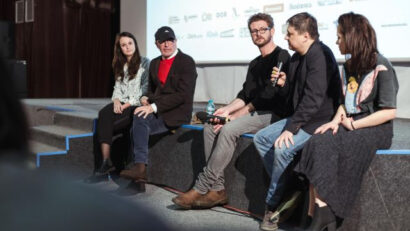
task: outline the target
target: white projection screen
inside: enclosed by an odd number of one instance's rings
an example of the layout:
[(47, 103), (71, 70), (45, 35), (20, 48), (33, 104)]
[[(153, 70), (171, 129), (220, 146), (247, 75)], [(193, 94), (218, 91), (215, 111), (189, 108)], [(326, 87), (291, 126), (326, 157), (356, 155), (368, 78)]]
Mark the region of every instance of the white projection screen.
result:
[(274, 18), (275, 31), (274, 42), (283, 48), (289, 49), (284, 37), (286, 30), (286, 20), (294, 14), (306, 11), (316, 17), (319, 27), (320, 39), (331, 48), (339, 61), (345, 58), (340, 54), (335, 42), (336, 38), (336, 23), (339, 15), (351, 11), (365, 15), (370, 21), (377, 33), (379, 52), (393, 61), (410, 61), (410, 27), (410, 1), (404, 0), (311, 0), (234, 0), (147, 0), (147, 56), (152, 59), (160, 54), (154, 43), (154, 33), (160, 27), (166, 25), (172, 27), (176, 34), (179, 48), (193, 57), (197, 63), (245, 63), (256, 57), (259, 53), (257, 49), (252, 43), (247, 26), (247, 21), (250, 16), (258, 12), (268, 13)]

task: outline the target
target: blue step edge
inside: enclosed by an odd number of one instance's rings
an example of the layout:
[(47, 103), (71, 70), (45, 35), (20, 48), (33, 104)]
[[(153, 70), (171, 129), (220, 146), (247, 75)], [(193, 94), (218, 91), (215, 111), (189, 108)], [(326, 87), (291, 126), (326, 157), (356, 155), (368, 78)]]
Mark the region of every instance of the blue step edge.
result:
[(381, 155), (410, 155), (410, 150), (403, 149), (393, 150), (387, 149), (383, 149), (385, 150), (377, 150), (376, 154)]
[(40, 157), (43, 156), (63, 155), (66, 155), (70, 149), (70, 144), (69, 146), (70, 140), (71, 139), (80, 138), (93, 136), (94, 132), (92, 133), (87, 133), (75, 135), (66, 135), (65, 138), (66, 146), (66, 150), (64, 151), (46, 152), (44, 152), (36, 153), (36, 167), (39, 168), (40, 166)]
[(67, 151), (57, 151), (55, 152), (44, 152), (36, 153), (36, 167), (39, 168), (40, 166), (40, 157), (43, 156), (47, 156), (62, 155), (66, 155), (67, 153)]
[[(410, 155), (410, 150), (402, 149), (393, 150), (395, 149), (384, 149), (382, 150), (377, 150), (376, 154), (381, 155)], [(193, 125), (189, 124), (185, 124), (180, 127), (193, 130), (203, 130), (203, 124), (197, 124)], [(241, 136), (241, 137), (254, 139), (253, 138), (254, 136), (254, 134), (247, 133), (242, 135)]]
[[(203, 130), (203, 124), (193, 124), (195, 125), (189, 124), (185, 124), (180, 127), (193, 130)], [(249, 138), (253, 138), (254, 136), (254, 134), (247, 133), (240, 136), (242, 137)]]
[(61, 107), (55, 106), (46, 106), (45, 109), (55, 111), (71, 112), (73, 112), (76, 110)]

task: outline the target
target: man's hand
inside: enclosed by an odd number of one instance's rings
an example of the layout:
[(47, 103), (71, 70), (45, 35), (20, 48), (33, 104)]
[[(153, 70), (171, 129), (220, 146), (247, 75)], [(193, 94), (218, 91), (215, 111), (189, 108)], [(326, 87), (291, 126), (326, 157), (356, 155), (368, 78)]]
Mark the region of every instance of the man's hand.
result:
[[(227, 118), (229, 116), (229, 112), (226, 107), (222, 107), (218, 109), (213, 113), (213, 115)], [(210, 122), (214, 124), (220, 125), (220, 120), (216, 118), (214, 119), (210, 119)], [(215, 126), (214, 125), (214, 130), (216, 131), (218, 130), (215, 130)], [(220, 129), (219, 127), (218, 131)]]
[(220, 128), (221, 130), (223, 126), (223, 124), (217, 124), (213, 126), (213, 129), (215, 133), (219, 132)]
[(146, 106), (149, 105), (148, 98), (147, 96), (143, 96), (140, 98), (140, 102), (142, 106)]
[(117, 99), (114, 99), (113, 102), (113, 109), (114, 113), (118, 114), (122, 114), (122, 106), (121, 102)]
[(271, 79), (270, 79), (272, 83), (277, 80), (276, 85), (282, 87), (284, 86), (286, 79), (286, 74), (287, 73), (283, 72), (278, 73), (278, 68), (276, 67), (274, 67), (271, 75)]
[(142, 106), (138, 107), (134, 110), (134, 114), (138, 116), (139, 117), (143, 116), (144, 120), (149, 114), (153, 113), (153, 109), (152, 109), (151, 105), (146, 105), (148, 106)]
[(294, 134), (289, 131), (285, 130), (276, 140), (274, 144), (275, 148), (280, 147), (278, 148), (282, 148), (283, 143), (285, 143), (286, 147), (289, 148), (290, 147), (289, 142), (293, 145), (294, 145), (293, 135)]

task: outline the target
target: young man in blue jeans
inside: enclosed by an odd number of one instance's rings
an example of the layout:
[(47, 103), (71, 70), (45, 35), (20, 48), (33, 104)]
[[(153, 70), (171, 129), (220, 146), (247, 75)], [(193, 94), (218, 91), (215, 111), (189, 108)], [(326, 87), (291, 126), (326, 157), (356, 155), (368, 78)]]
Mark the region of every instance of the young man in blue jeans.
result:
[(331, 120), (335, 112), (339, 98), (340, 79), (338, 66), (331, 50), (319, 40), (319, 36), (316, 19), (308, 13), (300, 13), (293, 16), (287, 20), (288, 26), (285, 38), (288, 42), (289, 48), (295, 52), (291, 59), (289, 69), (288, 76), (283, 72), (279, 72), (279, 78), (286, 78), (290, 83), (293, 88), (289, 97), (289, 103), (293, 105), (294, 113), (289, 117), (272, 124), (261, 130), (255, 135), (254, 140), (255, 146), (262, 158), (266, 169), (271, 178), (271, 180), (266, 200), (267, 207), (263, 221), (260, 227), (263, 230), (277, 230), (277, 219), (272, 219), (272, 216), (282, 197), (284, 181), (287, 178), (282, 176), (285, 170), (292, 161), (298, 151), (302, 149), (304, 145), (309, 139), (317, 127)]

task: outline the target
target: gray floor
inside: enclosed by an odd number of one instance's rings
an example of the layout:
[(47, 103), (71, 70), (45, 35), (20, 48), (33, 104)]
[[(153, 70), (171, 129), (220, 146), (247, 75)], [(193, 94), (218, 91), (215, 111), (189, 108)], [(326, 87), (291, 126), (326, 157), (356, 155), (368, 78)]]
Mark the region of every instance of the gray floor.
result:
[[(152, 209), (153, 212), (161, 218), (172, 228), (176, 230), (219, 230), (223, 231), (234, 230), (259, 230), (259, 225), (260, 221), (248, 215), (239, 213), (220, 207), (216, 207), (212, 209), (204, 210), (181, 210), (170, 200), (177, 195), (176, 194), (154, 185), (147, 184), (147, 193), (139, 194), (124, 197), (132, 203), (141, 203)], [(115, 181), (111, 180), (107, 182), (101, 182), (91, 187), (97, 187), (109, 193), (117, 193), (120, 186), (126, 184), (125, 180), (117, 179)], [(293, 228), (281, 226), (281, 230), (301, 230)]]

